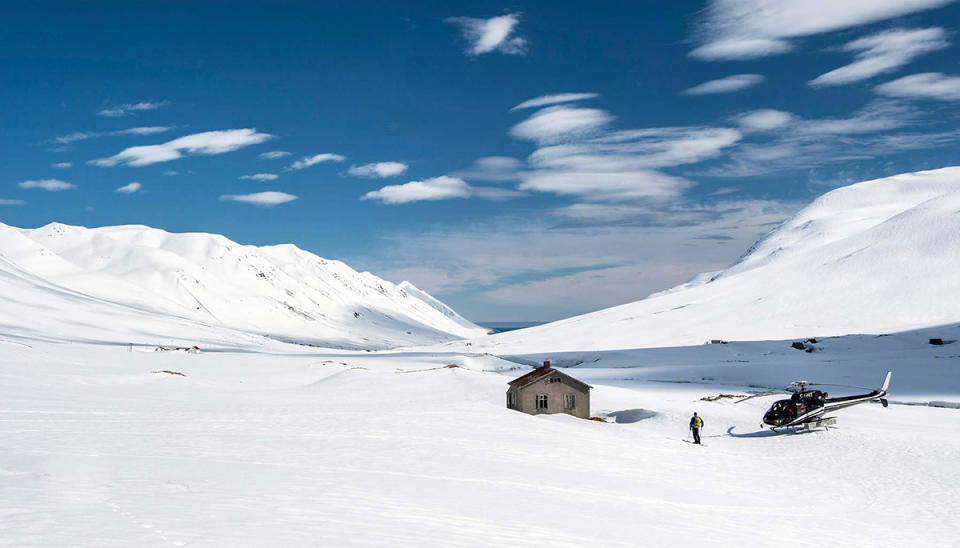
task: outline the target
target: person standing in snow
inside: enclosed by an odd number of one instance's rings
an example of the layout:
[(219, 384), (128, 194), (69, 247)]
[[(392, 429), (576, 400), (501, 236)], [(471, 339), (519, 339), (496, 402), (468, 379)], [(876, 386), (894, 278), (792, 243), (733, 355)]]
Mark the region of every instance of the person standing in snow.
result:
[(703, 427), (704, 423), (697, 413), (695, 412), (690, 420), (690, 430), (693, 435), (695, 444), (701, 444), (700, 435), (700, 431)]

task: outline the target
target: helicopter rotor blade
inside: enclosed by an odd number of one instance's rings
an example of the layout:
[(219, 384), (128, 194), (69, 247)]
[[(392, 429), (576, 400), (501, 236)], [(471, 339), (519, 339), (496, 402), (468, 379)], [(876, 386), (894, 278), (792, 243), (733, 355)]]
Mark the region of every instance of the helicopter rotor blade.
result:
[(808, 383), (808, 385), (813, 386), (832, 386), (837, 387), (852, 388), (861, 390), (872, 391), (877, 390), (874, 388), (870, 388), (859, 386), (848, 385), (825, 383)]
[(772, 390), (755, 394), (749, 396), (741, 399), (734, 402), (735, 404), (743, 402), (754, 398), (782, 394), (784, 390), (780, 389)]

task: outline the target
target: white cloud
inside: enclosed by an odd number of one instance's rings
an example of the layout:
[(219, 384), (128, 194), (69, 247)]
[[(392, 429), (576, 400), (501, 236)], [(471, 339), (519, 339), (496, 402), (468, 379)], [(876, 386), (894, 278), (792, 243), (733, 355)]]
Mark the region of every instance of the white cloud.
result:
[(895, 102), (875, 101), (846, 118), (804, 120), (797, 125), (797, 133), (817, 137), (827, 135), (845, 135), (874, 133), (898, 128), (908, 124), (913, 120), (917, 113), (914, 109)]
[(294, 195), (282, 192), (274, 191), (263, 192), (239, 195), (224, 195), (220, 196), (220, 200), (247, 203), (265, 207), (269, 207), (293, 201), (299, 198)]
[(797, 117), (791, 113), (783, 111), (771, 109), (760, 109), (742, 114), (735, 119), (738, 124), (746, 130), (756, 130), (763, 131), (781, 128), (797, 120)]
[(578, 101), (590, 99), (598, 97), (599, 93), (591, 93), (564, 93), (547, 95), (538, 97), (523, 102), (510, 109), (512, 111), (536, 107), (541, 107), (551, 105)]
[(685, 95), (696, 95), (719, 94), (734, 92), (756, 85), (764, 81), (764, 76), (757, 74), (739, 74), (706, 82), (690, 88), (682, 92)]
[(277, 150), (273, 151), (270, 151), (259, 154), (259, 159), (269, 160), (282, 158), (291, 155), (290, 151)]
[(57, 169), (66, 169), (72, 167), (72, 163), (70, 162), (60, 162), (52, 164), (51, 163), (51, 167)]
[(704, 60), (747, 60), (785, 53), (794, 49), (789, 42), (777, 39), (765, 38), (734, 37), (723, 39), (715, 40), (697, 48), (692, 52), (690, 56)]
[[(798, 208), (799, 204), (759, 201), (725, 201), (711, 205), (699, 204), (666, 208), (636, 207), (614, 214), (608, 210), (623, 207), (617, 204), (584, 204), (592, 209), (593, 218), (575, 220), (581, 225), (571, 229), (553, 224), (541, 210), (523, 220), (489, 221), (473, 226), (445, 226), (432, 231), (418, 230), (386, 238), (383, 253), (377, 260), (351, 259), (393, 280), (407, 279), (435, 294), (482, 289), (489, 291), (481, 305), (500, 313), (539, 319), (568, 315), (625, 303), (680, 283), (698, 273), (717, 270), (729, 264), (756, 239)], [(575, 221), (570, 216), (562, 215), (566, 221)]]
[(136, 103), (118, 105), (111, 107), (105, 108), (99, 111), (100, 116), (113, 117), (122, 117), (130, 115), (136, 112), (154, 110), (169, 104), (169, 101), (144, 101)]
[(346, 159), (344, 156), (332, 153), (323, 153), (312, 156), (305, 157), (295, 162), (286, 168), (288, 170), (301, 170), (320, 163), (329, 162), (341, 162)]
[(530, 155), (529, 162), (532, 170), (523, 172), (520, 189), (579, 196), (585, 200), (610, 202), (649, 199), (662, 200), (676, 197), (694, 184), (689, 180), (659, 172), (659, 168), (696, 163), (719, 156), (724, 149), (737, 143), (743, 135), (737, 130), (725, 128), (693, 127), (689, 128), (654, 128), (618, 131), (568, 144), (542, 147)]
[(394, 161), (386, 161), (367, 164), (359, 166), (351, 166), (348, 171), (350, 175), (369, 178), (384, 178), (396, 176), (405, 172), (408, 168), (407, 164)]
[(132, 182), (128, 184), (120, 187), (114, 191), (118, 193), (128, 194), (132, 194), (137, 192), (142, 189), (141, 183), (137, 182)]
[(890, 101), (874, 101), (846, 118), (804, 119), (797, 116), (782, 120), (783, 125), (762, 136), (764, 140), (744, 143), (732, 150), (724, 164), (707, 169), (702, 174), (721, 177), (753, 176), (781, 171), (804, 170), (826, 165), (856, 160), (871, 160), (884, 155), (910, 150), (915, 150), (940, 146), (960, 140), (960, 131), (953, 129), (946, 131), (922, 133), (895, 132), (924, 121), (924, 111), (900, 102)]
[(513, 55), (522, 55), (526, 53), (526, 39), (516, 36), (514, 31), (519, 23), (519, 14), (508, 14), (487, 19), (467, 17), (454, 17), (448, 18), (444, 21), (460, 26), (462, 35), (469, 43), (467, 53), (471, 55), (478, 55), (495, 51)]
[(513, 181), (518, 179), (520, 175), (520, 171), (524, 168), (525, 164), (516, 158), (504, 156), (489, 156), (476, 159), (470, 167), (456, 171), (451, 175), (473, 181), (485, 181), (496, 182)]
[(938, 99), (938, 100), (955, 101), (960, 100), (960, 77), (947, 75), (940, 73), (918, 73), (876, 86), (875, 91), (883, 95), (896, 97)]
[(852, 41), (843, 46), (843, 51), (856, 52), (855, 61), (850, 64), (823, 74), (807, 83), (814, 87), (833, 86), (847, 84), (867, 79), (882, 73), (890, 72), (910, 62), (917, 57), (927, 53), (948, 47), (950, 43), (947, 39), (947, 34), (942, 28), (935, 27), (926, 29), (902, 29), (886, 31)]
[(790, 51), (793, 47), (789, 39), (863, 25), (949, 4), (954, 0), (810, 0), (796, 1), (774, 0), (711, 0), (698, 27), (697, 39), (702, 44), (691, 52), (690, 56), (704, 60), (737, 60), (758, 58)]
[(471, 187), (463, 180), (455, 177), (441, 176), (418, 181), (413, 181), (400, 185), (389, 185), (375, 191), (367, 192), (361, 199), (366, 200), (376, 200), (385, 204), (397, 204), (428, 200), (440, 200), (456, 198), (467, 198), (471, 196)]
[(278, 175), (270, 173), (259, 173), (255, 174), (249, 175), (244, 175), (239, 178), (245, 180), (266, 181), (270, 181), (278, 179)]
[(41, 189), (49, 191), (61, 191), (76, 188), (75, 184), (70, 183), (55, 179), (47, 179), (43, 180), (29, 180), (18, 183), (18, 187), (26, 189)]
[(21, 200), (1, 199), (0, 200), (0, 205), (23, 205), (25, 202)]
[(527, 190), (573, 196), (577, 196), (589, 201), (619, 201), (645, 199), (661, 199), (674, 198), (693, 185), (691, 181), (652, 170), (634, 169), (629, 171), (615, 171), (605, 172), (548, 170), (534, 171), (527, 175), (519, 186), (520, 190)]
[(606, 111), (598, 109), (558, 106), (553, 106), (539, 110), (522, 122), (514, 126), (510, 131), (513, 136), (545, 143), (557, 142), (576, 138), (595, 133), (610, 123), (614, 118)]
[(113, 156), (88, 162), (95, 165), (109, 167), (123, 164), (138, 167), (178, 159), (186, 155), (209, 155), (229, 152), (272, 139), (272, 135), (258, 132), (254, 129), (245, 128), (217, 131), (211, 131), (188, 135), (157, 145), (130, 147)]
[(368, 192), (360, 199), (365, 200), (376, 200), (383, 204), (400, 204), (421, 201), (428, 201), (469, 198), (473, 197), (496, 201), (508, 200), (525, 194), (515, 190), (492, 187), (472, 186), (459, 177), (446, 175), (418, 181), (413, 181), (399, 185), (389, 185), (375, 191)]
[(161, 126), (147, 126), (143, 127), (135, 127), (122, 130), (103, 132), (77, 132), (66, 135), (56, 137), (53, 141), (59, 144), (69, 144), (84, 140), (103, 137), (131, 135), (140, 136), (163, 133), (171, 130), (173, 128)]

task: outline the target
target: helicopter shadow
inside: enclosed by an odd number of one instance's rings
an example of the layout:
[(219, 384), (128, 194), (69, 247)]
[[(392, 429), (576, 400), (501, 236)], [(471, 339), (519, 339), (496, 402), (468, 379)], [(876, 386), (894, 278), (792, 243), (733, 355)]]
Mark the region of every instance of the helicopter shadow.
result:
[(732, 431), (736, 428), (732, 426), (727, 429), (727, 435), (736, 438), (762, 438), (775, 437), (779, 436), (797, 434), (807, 432), (801, 428), (781, 429), (776, 431), (772, 430), (760, 430), (753, 432), (739, 434)]

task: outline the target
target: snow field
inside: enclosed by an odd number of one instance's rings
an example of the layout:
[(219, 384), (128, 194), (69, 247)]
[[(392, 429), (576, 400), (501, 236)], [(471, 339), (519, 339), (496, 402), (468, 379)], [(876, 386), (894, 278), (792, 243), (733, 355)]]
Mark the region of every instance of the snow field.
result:
[[(2, 405), (0, 409), (0, 540), (11, 545), (261, 546), (266, 545), (409, 546), (509, 546), (543, 544), (554, 546), (786, 546), (955, 546), (960, 422), (956, 410), (924, 407), (863, 405), (841, 413), (838, 429), (799, 435), (773, 435), (757, 426), (769, 400), (702, 402), (699, 397), (746, 390), (722, 380), (705, 384), (651, 382), (642, 367), (602, 367), (608, 356), (601, 354), (595, 368), (577, 367), (566, 371), (596, 386), (592, 394), (593, 413), (615, 413), (624, 423), (606, 424), (563, 416), (535, 417), (504, 409), (505, 382), (524, 371), (494, 357), (433, 353), (316, 353), (298, 352), (128, 353), (113, 347), (35, 343), (32, 348), (0, 344)], [(703, 448), (682, 442), (691, 411), (699, 411), (706, 421)], [(497, 371), (443, 367), (453, 363)], [(186, 377), (150, 371), (182, 371)]]

